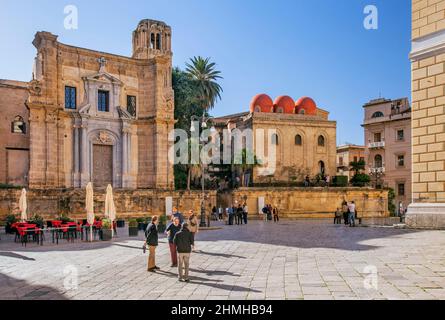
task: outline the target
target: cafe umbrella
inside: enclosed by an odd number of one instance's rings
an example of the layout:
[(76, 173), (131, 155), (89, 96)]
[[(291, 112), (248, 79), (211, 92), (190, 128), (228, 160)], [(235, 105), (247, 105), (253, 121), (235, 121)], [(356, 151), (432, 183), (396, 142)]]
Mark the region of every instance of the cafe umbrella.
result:
[(93, 187), (91, 182), (89, 182), (86, 187), (86, 203), (87, 223), (89, 224), (90, 228), (90, 240), (92, 243), (92, 230), (94, 222), (94, 200)]
[(27, 216), (27, 194), (26, 189), (22, 189), (21, 194), (19, 201), (19, 209), (21, 213), (21, 221), (24, 222), (28, 219)]
[(111, 222), (112, 237), (114, 231), (113, 224), (116, 218), (116, 210), (113, 197), (113, 190), (111, 185), (109, 184), (107, 187), (106, 193), (105, 204), (105, 217), (109, 219)]

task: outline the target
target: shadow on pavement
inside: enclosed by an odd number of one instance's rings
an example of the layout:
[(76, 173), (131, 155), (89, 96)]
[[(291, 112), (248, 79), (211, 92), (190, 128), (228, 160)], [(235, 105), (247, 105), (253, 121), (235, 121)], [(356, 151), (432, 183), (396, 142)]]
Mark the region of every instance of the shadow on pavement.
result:
[[(261, 291), (245, 287), (234, 285), (230, 285), (222, 284), (223, 280), (214, 280), (206, 278), (190, 275), (190, 284), (197, 284), (206, 286), (218, 289), (230, 291), (245, 292), (261, 292)], [(178, 278), (178, 274), (169, 271), (157, 270), (156, 273), (170, 277)], [(216, 274), (212, 271), (209, 271), (209, 273)], [(191, 272), (194, 272), (194, 270), (190, 269)]]
[[(373, 250), (379, 248), (379, 246), (368, 245), (360, 243), (369, 240), (387, 238), (393, 238), (396, 242), (398, 236), (415, 233), (424, 232), (421, 230), (386, 228), (364, 227), (357, 227), (353, 228), (343, 225), (334, 225), (331, 220), (324, 219), (284, 220), (278, 223), (253, 220), (246, 225), (242, 225), (224, 226), (224, 229), (213, 233), (198, 233), (196, 240), (205, 242), (228, 241), (248, 242), (260, 244), (264, 244), (293, 247), (296, 248), (323, 248), (347, 250)], [(229, 254), (225, 254), (206, 252), (200, 253), (219, 256), (234, 257)]]
[(0, 256), (8, 257), (13, 258), (29, 261), (35, 261), (35, 259), (34, 258), (30, 258), (23, 255), (17, 254), (13, 252), (0, 252)]
[(53, 288), (45, 286), (37, 285), (32, 285), (26, 281), (12, 278), (4, 274), (0, 273), (0, 300), (69, 300), (62, 295), (59, 291)]
[(221, 253), (207, 252), (200, 250), (198, 250), (194, 253), (208, 255), (217, 257), (230, 258), (235, 258), (246, 259), (245, 257), (236, 255), (226, 254)]

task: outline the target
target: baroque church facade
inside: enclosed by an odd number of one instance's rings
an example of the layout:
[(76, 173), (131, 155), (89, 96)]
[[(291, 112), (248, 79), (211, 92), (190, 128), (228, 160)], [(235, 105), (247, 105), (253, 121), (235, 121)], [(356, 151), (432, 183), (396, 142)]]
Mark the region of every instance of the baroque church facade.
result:
[(1, 157), (4, 161), (0, 171), (0, 183), (28, 186), (32, 188), (83, 188), (91, 180), (96, 188), (111, 184), (116, 188), (133, 189), (174, 189), (173, 165), (168, 161), (169, 142), (167, 133), (174, 128), (174, 96), (171, 77), (172, 71), (171, 28), (163, 22), (151, 20), (141, 20), (133, 34), (133, 53), (131, 58), (72, 46), (60, 43), (55, 35), (47, 32), (37, 32), (33, 44), (37, 50), (32, 82), (0, 80), (0, 112), (8, 119), (6, 128), (1, 128)]

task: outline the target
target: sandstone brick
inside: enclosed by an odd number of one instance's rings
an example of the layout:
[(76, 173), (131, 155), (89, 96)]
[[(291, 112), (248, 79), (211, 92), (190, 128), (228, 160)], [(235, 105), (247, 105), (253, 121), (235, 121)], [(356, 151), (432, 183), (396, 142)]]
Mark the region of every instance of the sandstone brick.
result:
[(429, 162), (427, 167), (427, 171), (443, 171), (444, 169), (444, 161), (436, 161), (434, 162)]

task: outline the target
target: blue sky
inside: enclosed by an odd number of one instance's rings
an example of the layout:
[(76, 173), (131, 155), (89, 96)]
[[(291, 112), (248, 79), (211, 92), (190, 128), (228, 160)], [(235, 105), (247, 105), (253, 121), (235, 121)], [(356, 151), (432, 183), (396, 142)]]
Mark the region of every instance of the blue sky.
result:
[[(339, 144), (347, 142), (362, 144), (364, 139), (361, 124), (363, 120), (363, 104), (371, 99), (381, 96), (388, 98), (410, 97), (410, 65), (408, 57), (410, 49), (410, 0), (276, 0), (272, 1), (254, 0), (135, 0), (131, 1), (115, 0), (60, 0), (0, 0), (0, 79), (30, 80), (35, 50), (31, 43), (36, 31), (49, 31), (59, 36), (59, 41), (69, 44), (127, 56), (131, 54), (131, 33), (142, 18), (149, 18), (166, 21), (173, 29), (174, 66), (182, 67), (189, 58), (195, 55), (209, 56), (216, 62), (224, 77), (221, 83), (224, 89), (222, 99), (211, 113), (218, 115), (246, 111), (253, 96), (258, 93), (267, 93), (273, 98), (285, 94), (297, 99), (302, 96), (311, 96), (319, 106), (331, 112), (330, 118), (338, 121), (337, 140)], [(65, 30), (63, 23), (65, 16), (62, 9), (69, 4), (76, 5), (79, 11), (79, 30)], [(379, 30), (366, 30), (363, 26), (364, 15), (363, 10), (369, 4), (376, 5), (379, 11)]]

